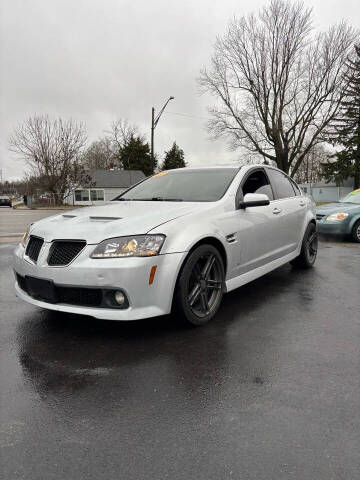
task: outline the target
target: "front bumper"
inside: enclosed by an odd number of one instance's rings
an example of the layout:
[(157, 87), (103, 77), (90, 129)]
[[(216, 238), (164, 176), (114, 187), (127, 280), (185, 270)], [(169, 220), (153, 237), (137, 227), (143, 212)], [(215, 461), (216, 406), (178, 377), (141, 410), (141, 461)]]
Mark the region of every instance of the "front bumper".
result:
[(349, 221), (345, 220), (341, 222), (329, 222), (324, 220), (320, 221), (318, 219), (317, 224), (317, 230), (320, 234), (339, 235), (345, 235), (350, 233)]
[[(159, 255), (154, 257), (138, 258), (140, 257), (112, 259), (93, 259), (89, 257), (94, 248), (93, 244), (86, 246), (79, 256), (67, 267), (49, 267), (46, 262), (49, 245), (44, 247), (36, 265), (24, 258), (24, 248), (19, 244), (14, 253), (14, 271), (23, 277), (30, 276), (53, 281), (58, 286), (110, 288), (121, 290), (125, 292), (129, 302), (129, 307), (123, 310), (112, 308), (78, 306), (61, 303), (49, 303), (35, 299), (22, 290), (16, 281), (15, 286), (17, 296), (27, 302), (40, 307), (57, 311), (87, 315), (100, 319), (119, 320), (127, 321), (151, 317), (170, 313), (174, 288), (179, 270), (187, 252)], [(149, 285), (149, 278), (151, 269), (155, 264), (157, 268), (153, 283)]]

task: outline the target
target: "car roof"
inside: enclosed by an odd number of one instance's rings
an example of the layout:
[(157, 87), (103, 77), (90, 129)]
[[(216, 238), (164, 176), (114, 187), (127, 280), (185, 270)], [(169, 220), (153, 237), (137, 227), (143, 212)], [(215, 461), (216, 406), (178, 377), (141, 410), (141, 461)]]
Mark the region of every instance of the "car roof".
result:
[(265, 167), (281, 171), (276, 167), (271, 165), (267, 165), (259, 163), (255, 164), (242, 164), (228, 163), (224, 163), (224, 164), (202, 165), (200, 165), (188, 166), (176, 169), (176, 171), (187, 170), (185, 171), (192, 170), (196, 170), (223, 169), (235, 169), (239, 170), (243, 168), (248, 168), (246, 169), (255, 168), (263, 168)]

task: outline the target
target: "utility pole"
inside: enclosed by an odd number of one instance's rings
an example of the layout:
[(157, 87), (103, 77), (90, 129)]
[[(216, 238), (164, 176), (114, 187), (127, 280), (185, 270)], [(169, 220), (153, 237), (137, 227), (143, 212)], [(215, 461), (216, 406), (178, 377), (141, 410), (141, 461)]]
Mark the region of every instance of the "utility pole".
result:
[(162, 108), (159, 112), (155, 118), (155, 109), (156, 108), (152, 107), (151, 129), (151, 156), (152, 162), (154, 159), (154, 132), (157, 125), (161, 116), (167, 105), (170, 101), (174, 99), (175, 98), (171, 95)]
[(152, 107), (152, 112), (151, 129), (151, 159), (153, 162), (154, 156), (154, 132), (155, 128), (154, 124), (155, 114), (155, 109), (156, 108)]

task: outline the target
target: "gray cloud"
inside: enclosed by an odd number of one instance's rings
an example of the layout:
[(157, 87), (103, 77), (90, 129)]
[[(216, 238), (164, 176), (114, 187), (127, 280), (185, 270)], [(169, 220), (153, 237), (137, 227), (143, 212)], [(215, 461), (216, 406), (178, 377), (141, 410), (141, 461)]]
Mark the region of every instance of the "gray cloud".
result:
[[(224, 141), (209, 141), (205, 128), (206, 108), (213, 102), (211, 98), (198, 95), (196, 81), (200, 68), (208, 62), (216, 35), (222, 33), (233, 14), (240, 16), (256, 9), (265, 2), (257, 0), (250, 1), (224, 0), (220, 2), (201, 0), (166, 1), (162, 0), (0, 0), (0, 167), (5, 178), (20, 178), (24, 171), (24, 164), (8, 151), (8, 137), (13, 128), (28, 116), (35, 113), (48, 113), (53, 116), (73, 117), (86, 123), (90, 142), (102, 135), (110, 123), (118, 117), (124, 117), (139, 125), (142, 131), (149, 134), (151, 106), (160, 108), (169, 95), (175, 96), (158, 125), (155, 140), (156, 152), (161, 155), (175, 139), (184, 150), (187, 161), (193, 164), (208, 162), (212, 163), (236, 160), (240, 153), (229, 152)], [(360, 27), (360, 3), (356, 0), (331, 1), (319, 0), (307, 3), (314, 7), (315, 27), (323, 29), (344, 17), (355, 26)], [(181, 113), (188, 116), (175, 115), (169, 112)]]

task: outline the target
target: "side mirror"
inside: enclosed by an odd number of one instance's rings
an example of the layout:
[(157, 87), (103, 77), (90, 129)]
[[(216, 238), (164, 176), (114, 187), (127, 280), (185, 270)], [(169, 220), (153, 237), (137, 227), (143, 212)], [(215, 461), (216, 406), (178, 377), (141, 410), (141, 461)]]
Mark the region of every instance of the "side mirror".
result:
[(245, 195), (243, 200), (239, 202), (238, 207), (240, 209), (245, 209), (248, 207), (266, 206), (270, 204), (270, 201), (268, 196), (264, 194), (249, 193)]

